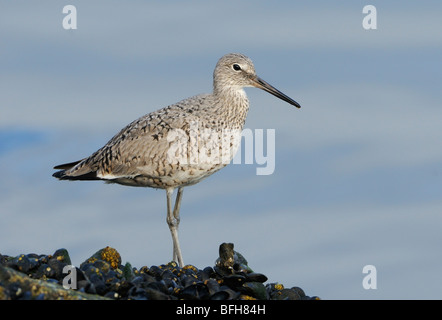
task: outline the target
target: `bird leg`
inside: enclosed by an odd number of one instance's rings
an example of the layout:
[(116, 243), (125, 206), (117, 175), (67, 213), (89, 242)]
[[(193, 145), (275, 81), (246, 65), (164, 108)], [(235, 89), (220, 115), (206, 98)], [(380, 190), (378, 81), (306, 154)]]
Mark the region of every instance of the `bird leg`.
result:
[(183, 189), (184, 188), (180, 187), (178, 189), (173, 212), (173, 216), (176, 222), (177, 235), (176, 240), (177, 238), (177, 245), (175, 249), (174, 250), (174, 258), (173, 256), (174, 261), (180, 262), (179, 263), (181, 268), (182, 267), (184, 266), (180, 247), (178, 237), (178, 228), (180, 221), (180, 208), (183, 190)]
[(173, 244), (173, 260), (177, 262), (181, 268), (184, 266), (178, 236), (178, 228), (180, 220), (179, 213), (182, 196), (183, 188), (179, 186), (176, 198), (173, 210), (172, 209), (171, 197), (174, 189), (170, 188), (166, 189), (167, 201), (167, 222), (172, 236)]

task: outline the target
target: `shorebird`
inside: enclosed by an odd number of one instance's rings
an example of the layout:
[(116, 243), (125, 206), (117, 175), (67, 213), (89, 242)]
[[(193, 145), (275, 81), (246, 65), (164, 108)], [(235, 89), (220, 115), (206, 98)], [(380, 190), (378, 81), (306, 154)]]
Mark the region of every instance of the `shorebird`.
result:
[[(125, 185), (165, 189), (167, 200), (167, 222), (172, 236), (173, 246), (173, 258), (182, 268), (184, 264), (178, 238), (179, 214), (184, 187), (195, 184), (227, 165), (232, 159), (238, 147), (249, 106), (249, 102), (243, 87), (255, 87), (260, 88), (294, 106), (300, 108), (298, 103), (257, 76), (252, 61), (243, 54), (231, 53), (220, 58), (216, 65), (213, 75), (213, 92), (209, 94), (201, 94), (183, 100), (177, 103), (142, 116), (125, 127), (104, 146), (90, 156), (81, 160), (56, 166), (53, 169), (61, 169), (52, 175), (61, 180), (98, 180)], [(172, 207), (172, 195), (177, 188), (176, 199)]]

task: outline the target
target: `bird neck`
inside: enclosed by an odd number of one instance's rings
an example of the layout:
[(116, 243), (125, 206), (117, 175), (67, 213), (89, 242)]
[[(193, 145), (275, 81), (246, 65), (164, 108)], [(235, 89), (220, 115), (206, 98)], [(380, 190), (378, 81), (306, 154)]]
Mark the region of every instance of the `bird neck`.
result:
[(220, 110), (220, 113), (226, 122), (231, 124), (234, 127), (238, 129), (242, 129), (248, 112), (249, 106), (249, 102), (246, 94), (242, 87), (223, 87), (222, 90), (218, 90), (215, 86), (214, 91), (214, 95), (216, 98), (217, 103)]

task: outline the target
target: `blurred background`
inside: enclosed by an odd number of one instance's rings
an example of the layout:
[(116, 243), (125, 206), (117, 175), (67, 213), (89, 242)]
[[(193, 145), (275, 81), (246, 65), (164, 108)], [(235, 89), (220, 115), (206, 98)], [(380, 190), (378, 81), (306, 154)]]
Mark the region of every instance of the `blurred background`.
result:
[[(246, 88), (251, 104), (246, 129), (276, 129), (276, 166), (273, 175), (256, 175), (257, 164), (232, 164), (198, 184), (185, 189), (181, 211), (180, 238), (185, 262), (200, 268), (214, 265), (221, 242), (233, 242), (255, 271), (267, 275), (270, 281), (303, 288), (307, 294), (327, 299), (442, 299), (442, 261), (442, 89), (442, 2), (429, 0), (401, 2), (369, 1), (222, 1), (171, 1), (164, 3), (149, 1), (73, 1), (0, 1), (0, 253), (13, 256), (23, 253), (51, 254), (58, 248), (67, 248), (75, 266), (106, 245), (116, 248), (125, 261), (137, 267), (167, 263), (172, 257), (172, 242), (166, 222), (166, 196), (163, 190), (108, 185), (101, 182), (64, 182), (51, 177), (54, 165), (79, 160), (93, 153), (133, 119), (196, 94), (212, 91), (212, 72), (219, 57), (230, 52), (241, 52), (253, 59), (258, 75), (303, 105), (299, 110), (258, 89)], [(377, 30), (364, 30), (362, 8), (369, 3), (377, 8)], [(77, 30), (64, 30), (62, 7), (71, 4), (77, 8)], [(364, 265), (375, 265), (377, 272), (377, 289), (367, 290), (362, 287)]]

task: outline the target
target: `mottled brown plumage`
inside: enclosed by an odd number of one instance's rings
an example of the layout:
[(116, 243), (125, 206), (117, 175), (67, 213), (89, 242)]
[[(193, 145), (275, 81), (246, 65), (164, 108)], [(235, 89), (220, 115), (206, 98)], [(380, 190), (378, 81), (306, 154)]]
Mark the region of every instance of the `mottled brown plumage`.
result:
[[(178, 239), (179, 210), (183, 187), (194, 184), (224, 167), (231, 161), (237, 149), (249, 107), (249, 103), (243, 88), (252, 86), (260, 88), (299, 108), (299, 104), (274, 88), (257, 76), (252, 62), (249, 58), (241, 54), (234, 53), (223, 56), (218, 62), (214, 71), (213, 93), (197, 95), (143, 116), (126, 126), (103, 147), (90, 156), (79, 161), (54, 167), (59, 170), (52, 175), (60, 180), (99, 180), (126, 185), (159, 188), (166, 189), (168, 210), (167, 222), (171, 231), (174, 245), (173, 258), (183, 265)], [(172, 209), (171, 196), (175, 188), (179, 188), (173, 211)]]

